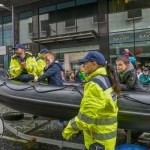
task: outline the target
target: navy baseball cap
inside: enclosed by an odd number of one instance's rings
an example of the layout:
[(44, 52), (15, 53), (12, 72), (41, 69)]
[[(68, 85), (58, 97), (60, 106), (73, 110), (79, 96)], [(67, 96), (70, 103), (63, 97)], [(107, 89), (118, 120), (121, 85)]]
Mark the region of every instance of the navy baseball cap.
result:
[(18, 44), (13, 48), (11, 49), (16, 49), (20, 48), (25, 50), (26, 49), (24, 45), (22, 44)]
[(150, 70), (146, 67), (142, 70), (144, 71), (148, 71)]
[(44, 48), (39, 52), (42, 53), (48, 53), (48, 50), (45, 48)]
[(99, 64), (103, 66), (107, 65), (106, 64), (106, 60), (104, 56), (102, 56), (104, 55), (99, 52), (95, 51), (91, 51), (86, 55), (88, 56), (84, 56), (86, 57), (77, 61), (80, 63), (83, 63), (89, 61), (97, 62)]

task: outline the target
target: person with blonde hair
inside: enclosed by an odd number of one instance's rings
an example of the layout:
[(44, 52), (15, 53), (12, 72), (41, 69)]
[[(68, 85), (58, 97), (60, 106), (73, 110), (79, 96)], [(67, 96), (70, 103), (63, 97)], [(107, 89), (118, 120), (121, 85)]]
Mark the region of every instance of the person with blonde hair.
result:
[(48, 84), (51, 85), (51, 84), (54, 85), (63, 85), (63, 82), (61, 72), (61, 66), (60, 64), (55, 62), (55, 60), (54, 55), (50, 54), (49, 53), (46, 57), (46, 66), (44, 68), (44, 74), (36, 80), (38, 81), (36, 82), (40, 82), (45, 80), (46, 79), (48, 80)]

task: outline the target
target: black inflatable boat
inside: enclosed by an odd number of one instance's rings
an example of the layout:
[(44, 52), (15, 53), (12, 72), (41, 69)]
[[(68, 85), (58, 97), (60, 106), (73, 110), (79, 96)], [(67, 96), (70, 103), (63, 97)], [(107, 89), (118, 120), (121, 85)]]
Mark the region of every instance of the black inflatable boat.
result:
[[(60, 87), (56, 86), (41, 85), (33, 83), (23, 83), (8, 79), (7, 80), (8, 75), (4, 70), (0, 70), (0, 103), (14, 109), (18, 111), (29, 113), (35, 115), (53, 118), (68, 120), (72, 118), (77, 115), (82, 97), (83, 90), (83, 86), (78, 84), (66, 84)], [(140, 130), (145, 131), (150, 131), (150, 93), (146, 92), (136, 92), (126, 92), (122, 93), (122, 94), (118, 100), (118, 104), (119, 110), (118, 117), (119, 127), (126, 129)]]

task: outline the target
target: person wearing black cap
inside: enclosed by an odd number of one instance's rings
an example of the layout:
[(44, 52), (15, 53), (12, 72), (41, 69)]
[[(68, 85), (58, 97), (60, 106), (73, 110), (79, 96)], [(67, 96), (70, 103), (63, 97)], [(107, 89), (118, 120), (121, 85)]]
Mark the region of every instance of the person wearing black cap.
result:
[(24, 45), (22, 44), (17, 44), (16, 47), (13, 48), (15, 52), (15, 55), (12, 56), (10, 63), (9, 70), (10, 74), (14, 77), (14, 79), (24, 82), (28, 82), (35, 79), (36, 77), (37, 79), (36, 71), (37, 73), (37, 64), (35, 58), (31, 53), (27, 52), (25, 52), (25, 48), (26, 49)]
[(150, 77), (149, 70), (146, 66), (143, 70), (143, 73), (139, 76), (139, 80), (142, 85), (147, 86), (150, 84)]
[(46, 62), (45, 57), (48, 55), (49, 51), (45, 48), (43, 48), (40, 52), (39, 54), (38, 52), (38, 55), (36, 59), (37, 63), (37, 75), (39, 78), (42, 74), (43, 76), (44, 70), (45, 65), (46, 67)]
[(72, 135), (78, 133), (79, 131), (83, 131), (86, 149), (94, 150), (98, 149), (103, 150), (114, 150), (115, 148), (116, 139), (117, 131), (117, 115), (118, 111), (117, 104), (117, 95), (119, 95), (120, 91), (120, 89), (118, 79), (114, 69), (113, 66), (107, 64), (106, 61), (105, 57), (100, 53), (96, 51), (90, 51), (85, 58), (84, 58), (78, 61), (81, 63), (83, 63), (85, 71), (87, 77), (85, 78), (86, 82), (84, 86), (84, 92), (79, 111), (77, 116), (76, 116), (71, 120), (69, 122), (67, 126), (63, 131), (62, 134), (65, 139), (69, 139)]

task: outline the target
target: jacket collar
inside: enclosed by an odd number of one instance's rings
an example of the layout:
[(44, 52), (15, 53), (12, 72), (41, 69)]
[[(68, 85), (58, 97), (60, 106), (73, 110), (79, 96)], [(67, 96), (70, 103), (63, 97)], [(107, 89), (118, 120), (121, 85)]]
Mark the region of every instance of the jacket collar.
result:
[(127, 72), (134, 69), (133, 65), (130, 61), (130, 64), (128, 68), (123, 72), (123, 75)]
[(38, 56), (44, 58), (41, 54), (42, 53), (38, 53)]
[(99, 68), (88, 76), (87, 76), (85, 80), (86, 80), (86, 83), (88, 81), (92, 78), (98, 75), (107, 75), (106, 67), (103, 67)]

